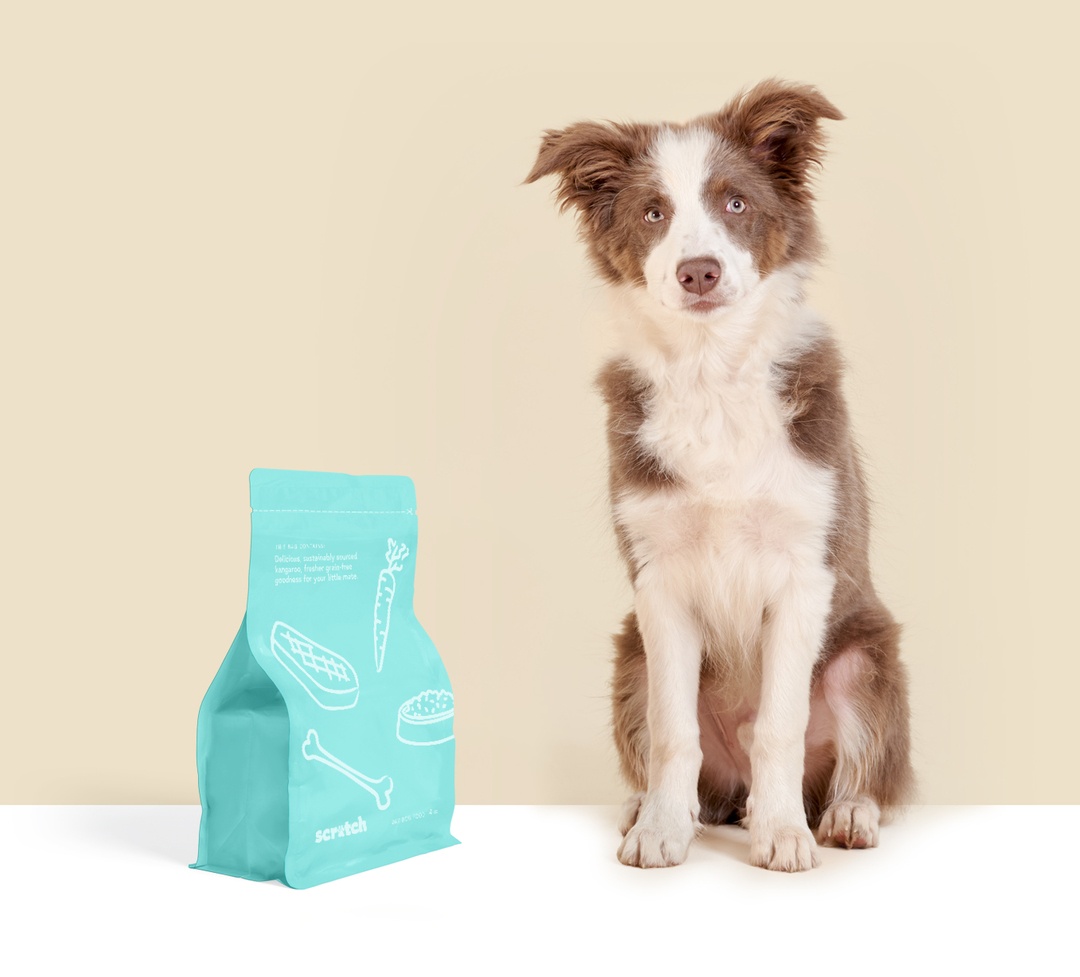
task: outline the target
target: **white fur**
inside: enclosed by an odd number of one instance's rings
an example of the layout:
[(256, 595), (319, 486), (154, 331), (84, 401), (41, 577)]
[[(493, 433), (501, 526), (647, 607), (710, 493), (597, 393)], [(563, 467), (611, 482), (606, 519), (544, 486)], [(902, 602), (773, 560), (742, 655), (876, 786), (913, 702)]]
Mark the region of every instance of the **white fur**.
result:
[(703, 190), (710, 168), (711, 158), (716, 150), (716, 136), (703, 129), (692, 128), (687, 130), (662, 129), (653, 147), (651, 155), (657, 172), (673, 205), (672, 212), (665, 214), (667, 226), (664, 238), (645, 260), (644, 269), (647, 293), (665, 309), (683, 310), (689, 302), (700, 298), (686, 292), (678, 281), (676, 271), (683, 261), (699, 257), (713, 257), (720, 263), (723, 273), (714, 293), (728, 304), (740, 301), (760, 280), (751, 254), (731, 240), (723, 224), (712, 217), (706, 208)]
[[(701, 760), (696, 704), (703, 647), (711, 635), (740, 678), (738, 691), (758, 710), (752, 736), (750, 809), (751, 861), (776, 869), (806, 869), (814, 863), (814, 841), (807, 827), (801, 794), (811, 672), (821, 648), (834, 581), (826, 562), (828, 536), (835, 510), (834, 475), (799, 455), (787, 433), (788, 416), (774, 386), (773, 364), (795, 358), (824, 328), (803, 306), (803, 268), (790, 267), (762, 279), (701, 202), (700, 188), (707, 173), (711, 137), (691, 130), (690, 134), (661, 136), (654, 156), (675, 207), (667, 234), (646, 261), (647, 288), (617, 291), (620, 355), (650, 381), (654, 393), (637, 438), (677, 478), (676, 487), (628, 491), (615, 502), (615, 519), (628, 536), (636, 565), (635, 606), (647, 656), (650, 762), (647, 792), (619, 855), (632, 864), (673, 864), (684, 857), (697, 813), (697, 782)], [(674, 269), (685, 257), (716, 256), (736, 299), (706, 317), (683, 311)]]
[(648, 692), (647, 723), (650, 733), (648, 791), (642, 803), (636, 822), (625, 838), (618, 856), (625, 862), (642, 866), (679, 864), (684, 860), (698, 820), (699, 806), (697, 783), (702, 760), (697, 715), (698, 686), (704, 637), (695, 617), (693, 606), (677, 591), (680, 581), (676, 575), (664, 573), (661, 565), (658, 574), (646, 567), (635, 591), (635, 609), (646, 649), (656, 649), (665, 667), (647, 669)]

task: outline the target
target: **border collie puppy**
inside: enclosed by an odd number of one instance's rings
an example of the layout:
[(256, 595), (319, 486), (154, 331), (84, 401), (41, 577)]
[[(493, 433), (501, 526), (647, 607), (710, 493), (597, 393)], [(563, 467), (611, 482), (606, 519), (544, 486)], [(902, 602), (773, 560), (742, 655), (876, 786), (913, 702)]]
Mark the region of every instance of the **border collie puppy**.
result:
[(633, 585), (634, 605), (615, 641), (614, 732), (624, 774), (635, 792), (625, 807), (618, 858), (627, 865), (654, 867), (681, 864), (700, 825), (741, 820), (749, 829), (752, 864), (786, 872), (817, 865), (816, 843), (863, 849), (877, 844), (882, 810), (903, 803), (912, 789), (906, 673), (898, 655), (898, 626), (874, 590), (868, 560), (869, 525), (866, 487), (842, 392), (842, 359), (828, 328), (804, 303), (804, 285), (821, 250), (809, 174), (823, 153), (822, 119), (839, 120), (843, 115), (814, 88), (769, 80), (738, 96), (722, 110), (684, 124), (581, 123), (546, 132), (528, 183), (555, 173), (561, 209), (576, 208), (590, 259), (612, 294), (619, 338), (619, 350), (597, 379), (608, 408), (611, 503), (617, 539)]

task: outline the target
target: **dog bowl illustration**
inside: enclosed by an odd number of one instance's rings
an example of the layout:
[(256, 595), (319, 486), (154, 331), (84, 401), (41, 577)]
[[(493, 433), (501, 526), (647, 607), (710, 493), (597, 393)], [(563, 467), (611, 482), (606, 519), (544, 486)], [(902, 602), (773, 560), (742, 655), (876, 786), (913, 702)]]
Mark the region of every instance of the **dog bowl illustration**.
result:
[(403, 703), (399, 709), (397, 721), (397, 737), (402, 743), (418, 746), (433, 746), (453, 740), (454, 696), (448, 690), (426, 690)]

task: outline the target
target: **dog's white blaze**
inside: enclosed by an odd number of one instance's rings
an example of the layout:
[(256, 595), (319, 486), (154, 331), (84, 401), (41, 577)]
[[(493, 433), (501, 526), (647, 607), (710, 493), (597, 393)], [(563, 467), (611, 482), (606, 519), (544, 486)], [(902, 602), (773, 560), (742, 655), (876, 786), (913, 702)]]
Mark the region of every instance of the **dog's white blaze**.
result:
[(673, 205), (671, 214), (667, 214), (667, 232), (643, 262), (647, 290), (663, 307), (682, 310), (692, 298), (678, 282), (677, 269), (682, 262), (692, 258), (713, 257), (721, 264), (721, 279), (715, 290), (728, 303), (738, 302), (760, 279), (751, 253), (731, 240), (721, 219), (710, 214), (705, 204), (704, 191), (717, 147), (717, 136), (701, 127), (684, 130), (661, 129), (650, 153), (657, 173)]

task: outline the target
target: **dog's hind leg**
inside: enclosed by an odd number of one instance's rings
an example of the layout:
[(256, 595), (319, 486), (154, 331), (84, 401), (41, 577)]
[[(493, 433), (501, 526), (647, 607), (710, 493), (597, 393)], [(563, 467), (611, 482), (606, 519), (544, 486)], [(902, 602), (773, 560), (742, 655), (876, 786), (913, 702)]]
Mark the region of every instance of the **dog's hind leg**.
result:
[(631, 612), (623, 621), (623, 630), (614, 637), (615, 653), (612, 705), (613, 731), (623, 777), (635, 792), (636, 804), (627, 803), (623, 818), (626, 823), (623, 834), (635, 823), (641, 798), (647, 786), (648, 761), (647, 686), (645, 652), (635, 613)]
[[(906, 675), (898, 656), (899, 628), (879, 604), (854, 614), (831, 631), (826, 663), (818, 679), (833, 725), (835, 761), (825, 795), (821, 799), (816, 835), (820, 844), (850, 848), (875, 847), (878, 842), (878, 832), (883, 810), (903, 803), (911, 796), (914, 780), (909, 757), (909, 730)], [(816, 820), (812, 809), (811, 824)]]

